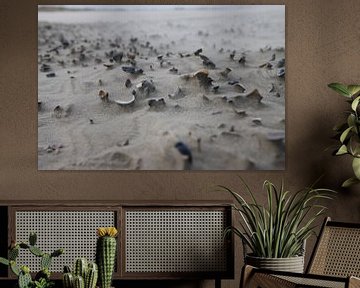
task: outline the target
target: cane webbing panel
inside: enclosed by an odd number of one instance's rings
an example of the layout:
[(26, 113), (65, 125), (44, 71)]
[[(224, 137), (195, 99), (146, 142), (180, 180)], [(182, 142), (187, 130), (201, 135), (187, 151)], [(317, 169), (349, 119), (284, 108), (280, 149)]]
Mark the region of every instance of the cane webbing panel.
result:
[(360, 277), (360, 229), (358, 228), (326, 226), (324, 230), (315, 257), (309, 272), (315, 274), (337, 276), (353, 276)]
[[(53, 272), (62, 272), (64, 264), (72, 267), (75, 258), (84, 257), (91, 261), (95, 261), (96, 241), (96, 228), (110, 226), (115, 226), (115, 211), (16, 211), (16, 242), (24, 241), (28, 243), (29, 233), (33, 231), (37, 233), (37, 246), (45, 252), (50, 253), (59, 248), (64, 248), (65, 252), (64, 254), (53, 259), (50, 269)], [(33, 255), (28, 251), (21, 250), (18, 259), (18, 263), (28, 265), (31, 271), (40, 271), (40, 258)]]
[(345, 288), (345, 278), (343, 282), (327, 280), (310, 278), (306, 278), (289, 276), (276, 276), (282, 279), (286, 280), (292, 283), (296, 284), (296, 287), (308, 287), (306, 286), (315, 287), (320, 287), (325, 288), (323, 287), (330, 288)]
[(138, 210), (138, 211), (125, 211), (125, 248), (126, 252), (125, 267), (125, 272), (219, 272), (226, 271), (227, 267), (226, 258), (226, 251), (223, 236), (223, 232), (226, 225), (226, 217), (224, 211), (217, 211), (161, 210)]

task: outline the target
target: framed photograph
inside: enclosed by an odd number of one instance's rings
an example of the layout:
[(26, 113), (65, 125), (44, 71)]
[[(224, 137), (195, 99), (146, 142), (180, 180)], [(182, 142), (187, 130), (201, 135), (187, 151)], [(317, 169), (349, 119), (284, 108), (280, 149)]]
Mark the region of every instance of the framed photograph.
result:
[(285, 5), (38, 5), (38, 170), (285, 170)]

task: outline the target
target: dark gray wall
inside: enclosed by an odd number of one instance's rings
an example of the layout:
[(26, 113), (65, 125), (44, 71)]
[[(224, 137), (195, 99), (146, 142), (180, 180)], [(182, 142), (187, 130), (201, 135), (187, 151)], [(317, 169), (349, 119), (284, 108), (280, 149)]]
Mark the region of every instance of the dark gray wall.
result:
[[(256, 191), (257, 196), (264, 201), (265, 196), (261, 189), (262, 183), (267, 178), (278, 184), (284, 178), (287, 188), (295, 190), (309, 184), (325, 172), (320, 185), (339, 190), (338, 198), (330, 206), (328, 214), (338, 220), (360, 222), (360, 195), (359, 186), (346, 191), (340, 190), (341, 181), (348, 177), (352, 171), (349, 159), (332, 157), (325, 148), (331, 144), (332, 127), (343, 117), (343, 112), (346, 106), (343, 99), (328, 89), (327, 84), (331, 82), (360, 83), (360, 1), (352, 0), (252, 1), (226, 1), (230, 4), (286, 4), (286, 58), (287, 64), (286, 87), (286, 107), (287, 157), (286, 170), (277, 172), (109, 172), (37, 172), (37, 4), (60, 4), (53, 1), (0, 1), (0, 72), (0, 200), (100, 200), (209, 200), (230, 199), (227, 195), (218, 193), (209, 188), (212, 184), (222, 184), (235, 188), (240, 185), (236, 175), (241, 175)], [(241, 265), (240, 248), (237, 244), (237, 279), (233, 281), (226, 281), (226, 287), (237, 287)], [(135, 4), (172, 3), (159, 1), (134, 2), (130, 4)], [(219, 1), (197, 1), (198, 4), (225, 4)], [(77, 4), (89, 4), (97, 1), (76, 1)], [(106, 1), (110, 4), (120, 4), (120, 1)], [(188, 0), (180, 3), (193, 4)], [(308, 250), (312, 250), (310, 241)]]

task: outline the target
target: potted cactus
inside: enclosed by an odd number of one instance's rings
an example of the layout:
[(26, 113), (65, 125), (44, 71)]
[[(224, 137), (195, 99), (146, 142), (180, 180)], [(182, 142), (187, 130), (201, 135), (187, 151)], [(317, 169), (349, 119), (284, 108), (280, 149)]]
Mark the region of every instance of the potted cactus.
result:
[(116, 257), (116, 248), (117, 244), (116, 237), (118, 233), (117, 229), (114, 227), (101, 227), (97, 229), (97, 237), (98, 235), (96, 250), (96, 260), (99, 270), (99, 288), (111, 288), (112, 277), (114, 270), (115, 261)]
[(98, 268), (96, 263), (90, 262), (90, 263), (84, 258), (79, 258), (75, 262), (73, 271), (72, 273), (70, 267), (66, 266), (64, 267), (63, 280), (63, 288), (95, 288), (97, 283), (98, 275)]
[[(63, 254), (63, 249), (58, 249), (51, 253), (47, 253), (43, 252), (40, 248), (36, 246), (37, 238), (36, 233), (30, 233), (29, 239), (29, 243), (20, 242), (18, 243), (15, 242), (11, 243), (8, 253), (8, 259), (0, 257), (0, 263), (5, 265), (10, 266), (11, 271), (18, 277), (18, 288), (48, 288), (53, 286), (54, 284), (50, 279), (50, 266), (54, 257), (57, 257)], [(24, 249), (27, 250), (34, 255), (40, 258), (40, 263), (41, 269), (35, 276), (34, 281), (31, 276), (29, 267), (25, 265), (19, 266), (16, 262), (20, 249)]]

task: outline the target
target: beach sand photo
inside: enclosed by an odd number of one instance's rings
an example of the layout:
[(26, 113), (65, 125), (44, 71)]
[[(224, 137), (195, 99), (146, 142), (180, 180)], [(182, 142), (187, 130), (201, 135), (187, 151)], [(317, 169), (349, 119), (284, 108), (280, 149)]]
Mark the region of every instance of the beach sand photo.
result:
[(74, 5), (50, 6), (38, 5), (38, 170), (285, 170), (285, 5), (279, 5), (116, 5)]

